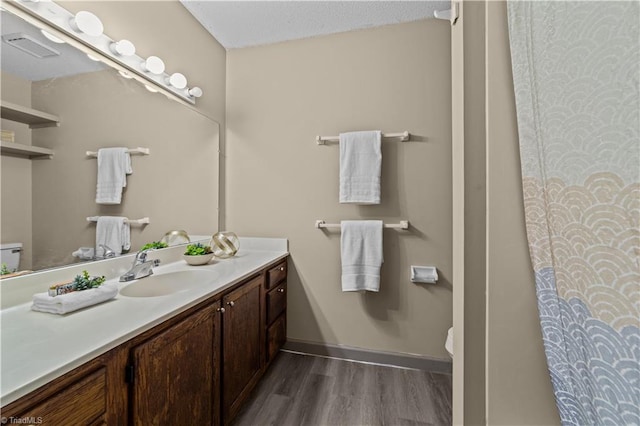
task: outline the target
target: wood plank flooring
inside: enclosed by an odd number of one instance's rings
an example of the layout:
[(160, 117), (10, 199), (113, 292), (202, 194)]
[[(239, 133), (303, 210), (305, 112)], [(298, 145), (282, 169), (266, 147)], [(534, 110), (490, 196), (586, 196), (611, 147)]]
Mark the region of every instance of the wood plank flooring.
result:
[(350, 425), (451, 425), (451, 376), (423, 371), (402, 369), (284, 352), (280, 353), (235, 420), (234, 426), (276, 425), (281, 426)]

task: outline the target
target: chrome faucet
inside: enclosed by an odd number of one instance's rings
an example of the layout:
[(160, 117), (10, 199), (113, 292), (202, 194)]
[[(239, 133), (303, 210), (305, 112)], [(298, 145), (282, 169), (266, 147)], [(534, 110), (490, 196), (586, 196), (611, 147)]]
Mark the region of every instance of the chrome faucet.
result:
[(104, 253), (103, 254), (102, 258), (104, 259), (108, 258), (112, 258), (116, 256), (116, 254), (114, 250), (103, 244), (99, 244), (99, 247), (102, 248)]
[(131, 269), (120, 277), (120, 282), (125, 282), (134, 280), (142, 278), (149, 276), (153, 274), (152, 267), (160, 265), (160, 260), (156, 259), (152, 260), (147, 260), (147, 255), (149, 251), (154, 249), (148, 249), (137, 252)]

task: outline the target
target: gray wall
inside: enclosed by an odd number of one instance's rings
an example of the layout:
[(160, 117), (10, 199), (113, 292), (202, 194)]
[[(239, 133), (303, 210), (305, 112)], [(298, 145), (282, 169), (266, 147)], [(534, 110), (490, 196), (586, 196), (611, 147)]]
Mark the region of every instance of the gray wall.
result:
[[(451, 326), (451, 146), (450, 28), (445, 21), (429, 20), (231, 51), (227, 52), (227, 164), (226, 183), (228, 228), (244, 235), (289, 237), (292, 265), (289, 273), (288, 338), (449, 359), (444, 347), (447, 329)], [(408, 130), (417, 136), (413, 142), (383, 141), (382, 204), (376, 207), (338, 204), (338, 145), (317, 146), (315, 135), (336, 135), (343, 131), (378, 129), (389, 132)], [(412, 229), (408, 231), (385, 230), (381, 291), (377, 294), (342, 293), (340, 281), (340, 231), (321, 231), (314, 228), (316, 218), (336, 223), (343, 219), (382, 219), (388, 222), (411, 221)], [(435, 285), (416, 285), (409, 281), (409, 265), (437, 265), (441, 280)]]

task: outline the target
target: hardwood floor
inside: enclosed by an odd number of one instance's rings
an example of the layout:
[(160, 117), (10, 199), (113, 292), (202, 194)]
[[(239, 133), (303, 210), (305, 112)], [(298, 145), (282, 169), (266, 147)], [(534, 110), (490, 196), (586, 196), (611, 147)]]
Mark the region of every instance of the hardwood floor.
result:
[(320, 425), (396, 425), (400, 426), (419, 425), (451, 425), (451, 376), (416, 370), (410, 370), (281, 352), (235, 420), (234, 426), (275, 425), (309, 426)]

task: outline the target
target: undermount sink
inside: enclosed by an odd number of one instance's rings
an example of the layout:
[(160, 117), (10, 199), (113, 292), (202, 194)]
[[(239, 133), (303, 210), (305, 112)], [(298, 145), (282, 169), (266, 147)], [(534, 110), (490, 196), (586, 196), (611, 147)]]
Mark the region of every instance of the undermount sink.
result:
[(121, 295), (129, 297), (155, 297), (168, 295), (196, 288), (212, 281), (216, 279), (217, 273), (210, 270), (186, 270), (184, 271), (179, 271), (163, 273), (140, 279), (124, 287), (120, 292)]

